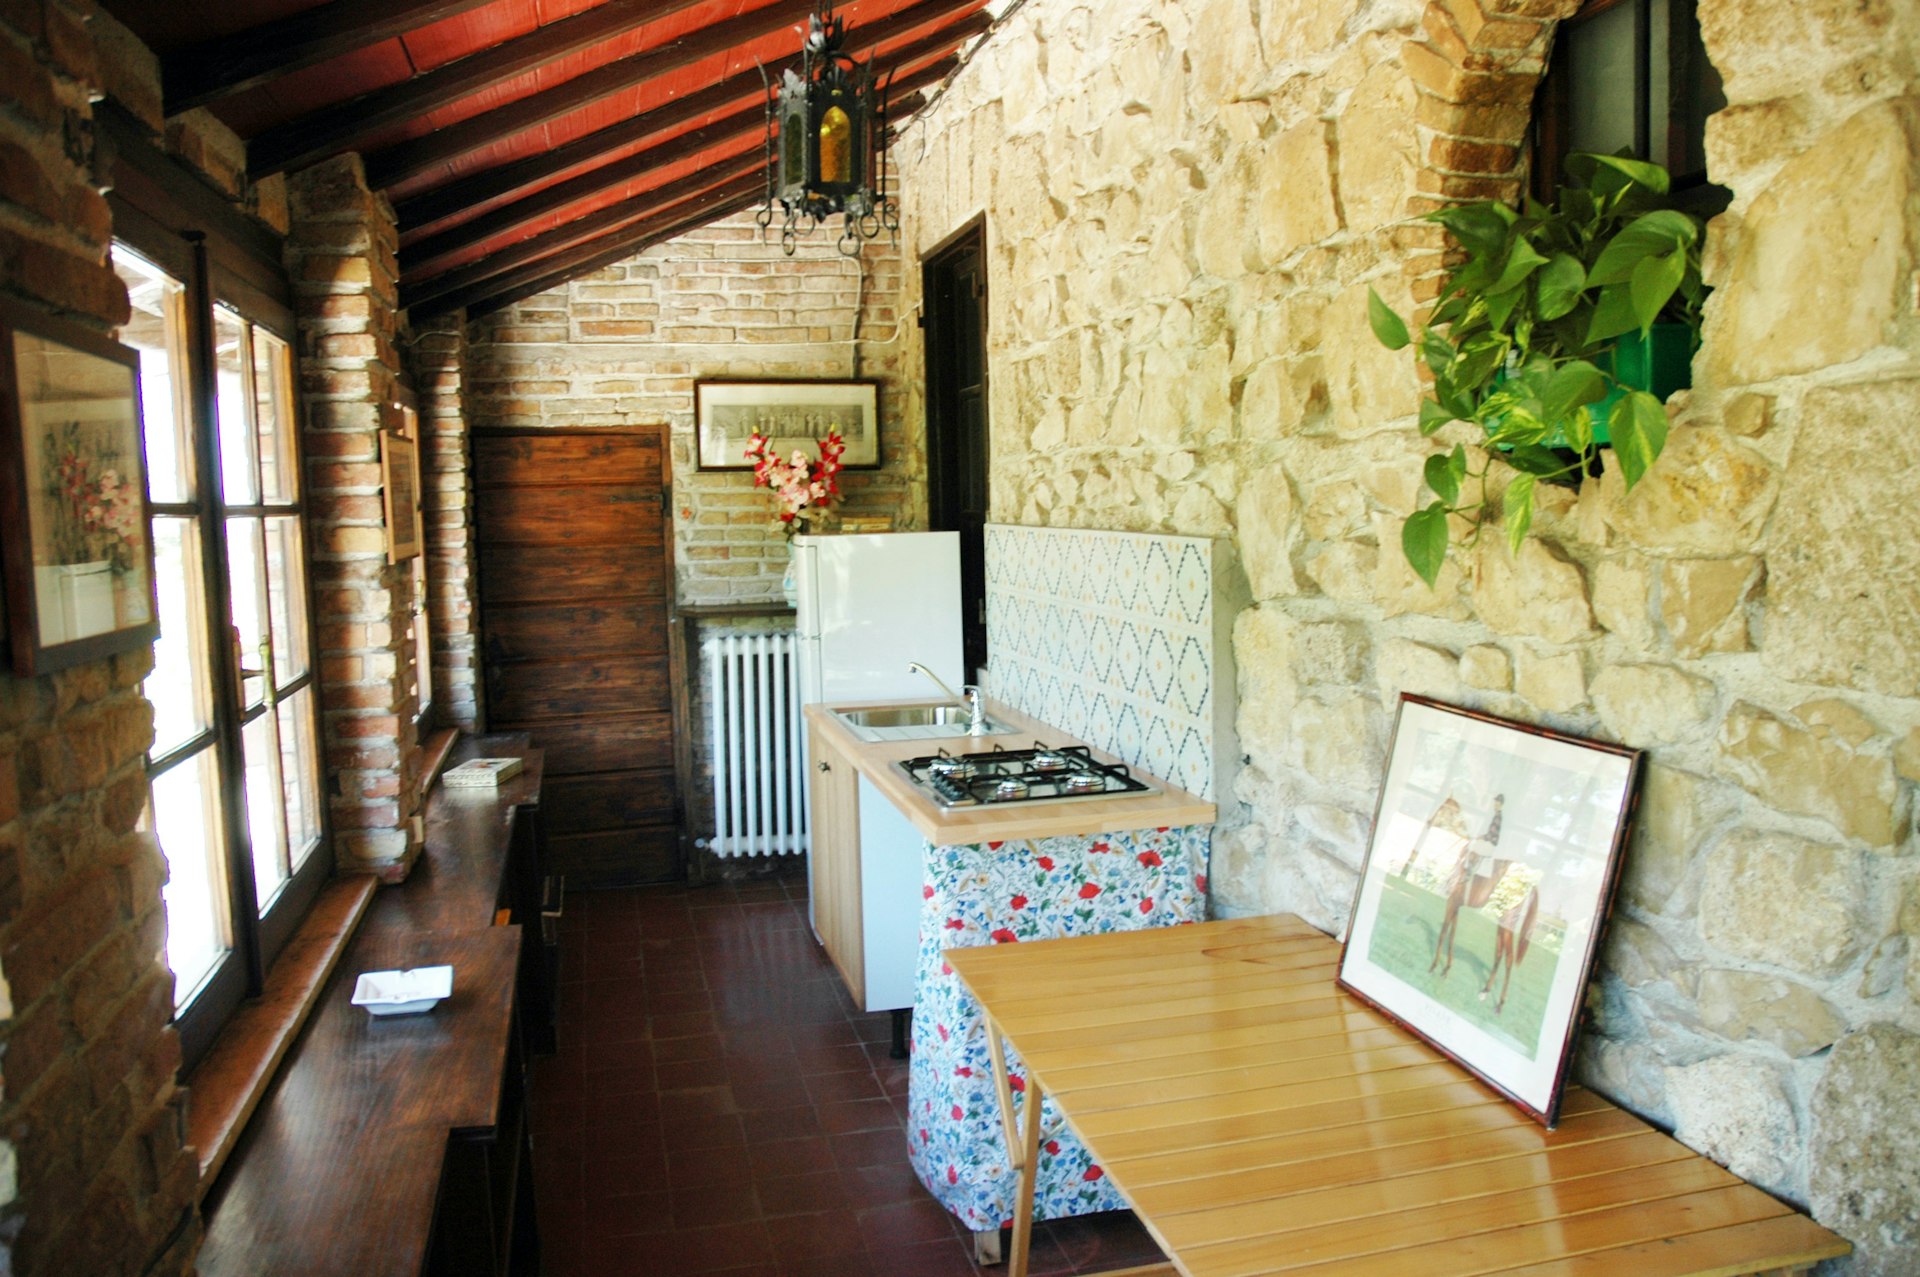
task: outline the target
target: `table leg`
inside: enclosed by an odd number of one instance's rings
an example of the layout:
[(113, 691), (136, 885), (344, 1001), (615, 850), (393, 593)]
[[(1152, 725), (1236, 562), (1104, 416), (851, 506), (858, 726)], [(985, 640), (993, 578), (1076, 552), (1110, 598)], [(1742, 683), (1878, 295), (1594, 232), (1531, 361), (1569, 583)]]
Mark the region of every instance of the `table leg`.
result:
[(1025, 1092), (1025, 1128), (1023, 1133), (1016, 1125), (1006, 1056), (1000, 1031), (990, 1016), (983, 1016), (1010, 1167), (1021, 1173), (1013, 1225), (1008, 1277), (1027, 1277), (1037, 1181), (1037, 1161), (1041, 1120), (1042, 1092), (1036, 1080), (1028, 1076)]

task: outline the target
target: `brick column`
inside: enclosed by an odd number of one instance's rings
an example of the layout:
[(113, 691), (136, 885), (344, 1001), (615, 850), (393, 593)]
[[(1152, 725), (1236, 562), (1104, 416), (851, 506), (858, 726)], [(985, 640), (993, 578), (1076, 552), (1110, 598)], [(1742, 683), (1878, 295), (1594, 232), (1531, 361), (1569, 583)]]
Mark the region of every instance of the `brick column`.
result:
[(290, 183), (292, 226), (287, 249), (298, 314), (311, 563), (321, 652), (320, 691), (336, 854), (342, 871), (373, 871), (389, 882), (404, 878), (420, 848), (410, 826), (418, 804), (415, 781), (419, 758), (409, 645), (404, 642), (413, 586), (405, 564), (389, 565), (382, 503), (379, 430), (398, 421), (392, 409), (397, 383), (397, 228), (391, 208), (368, 188), (360, 157), (348, 154), (301, 172)]
[[(178, 1041), (170, 1025), (172, 976), (163, 964), (165, 864), (151, 835), (137, 828), (148, 798), (144, 756), (153, 736), (153, 711), (138, 689), (153, 661), (150, 648), (46, 676), (22, 680), (0, 665), (0, 969), (0, 1271), (19, 1275), (188, 1271), (198, 1242), (195, 1159), (185, 1149)], [(49, 2), (0, 6), (0, 67), (10, 108), (0, 115), (0, 293), (104, 333), (128, 317), (126, 291), (107, 260), (112, 225), (94, 155), (90, 104), (104, 83), (137, 80), (151, 88), (149, 126), (158, 132), (158, 68), (149, 55), (129, 68), (94, 43), (84, 8)]]
[(473, 548), (470, 466), (471, 441), (465, 394), (467, 345), (463, 312), (429, 322), (417, 333), (410, 349), (410, 364), (419, 405), (430, 596), (428, 602), (432, 644), (434, 698), (440, 723), (473, 733), (483, 729), (484, 714), (477, 674), (477, 645), (474, 621), (477, 587)]

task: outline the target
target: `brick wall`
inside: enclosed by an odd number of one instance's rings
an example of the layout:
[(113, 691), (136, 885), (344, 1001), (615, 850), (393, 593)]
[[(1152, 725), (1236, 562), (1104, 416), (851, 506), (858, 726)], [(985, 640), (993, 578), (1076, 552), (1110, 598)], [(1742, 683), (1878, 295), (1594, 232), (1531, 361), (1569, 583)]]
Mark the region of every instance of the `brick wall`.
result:
[(394, 408), (398, 383), (396, 225), (391, 208), (368, 189), (360, 157), (350, 154), (305, 170), (289, 182), (293, 224), (286, 251), (296, 299), (307, 477), (309, 556), (317, 608), (324, 738), (336, 856), (342, 871), (373, 871), (389, 882), (403, 878), (420, 848), (409, 824), (418, 807), (416, 698), (410, 690), (413, 653), (405, 639), (414, 591), (406, 564), (388, 564), (380, 456), (380, 429), (400, 423)]
[(897, 530), (925, 526), (924, 444), (918, 416), (905, 416), (899, 354), (902, 255), (884, 238), (869, 243), (858, 261), (840, 256), (827, 230), (803, 242), (791, 259), (762, 237), (750, 214), (741, 214), (648, 249), (638, 256), (486, 317), (473, 324), (469, 405), (476, 425), (607, 426), (668, 422), (672, 426), (678, 599), (684, 604), (778, 599), (787, 559), (784, 539), (773, 527), (773, 501), (745, 472), (697, 472), (693, 444), (693, 383), (705, 378), (877, 379), (880, 390), (882, 470), (842, 475), (847, 514), (890, 516)]
[[(137, 827), (148, 796), (143, 757), (152, 737), (152, 711), (137, 689), (152, 662), (150, 649), (29, 680), (0, 671), (0, 1043), (5, 1092), (0, 1104), (0, 1271), (27, 1274), (179, 1273), (188, 1269), (197, 1239), (194, 1206), (197, 1165), (183, 1147), (182, 1092), (173, 1084), (180, 1052), (169, 1022), (172, 978), (159, 959), (165, 928), (160, 892), (165, 866), (151, 836)], [(127, 318), (126, 291), (107, 263), (111, 226), (95, 152), (91, 102), (111, 84), (146, 85), (157, 127), (157, 70), (135, 43), (93, 39), (86, 6), (24, 0), (0, 8), (0, 75), (9, 87), (0, 114), (0, 291), (30, 308), (59, 312), (103, 333)]]
[(472, 732), (481, 730), (483, 714), (476, 674), (475, 603), (477, 599), (469, 478), (471, 441), (465, 391), (468, 352), (463, 321), (456, 316), (428, 323), (413, 335), (408, 358), (419, 407), (426, 553), (428, 557), (434, 700), (440, 723)]

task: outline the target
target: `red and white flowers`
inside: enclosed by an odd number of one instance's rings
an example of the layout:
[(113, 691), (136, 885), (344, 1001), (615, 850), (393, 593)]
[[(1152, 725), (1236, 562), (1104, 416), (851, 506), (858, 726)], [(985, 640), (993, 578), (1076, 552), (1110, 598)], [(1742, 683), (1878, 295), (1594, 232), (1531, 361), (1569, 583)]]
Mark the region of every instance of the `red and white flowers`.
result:
[(768, 437), (753, 433), (743, 455), (753, 463), (755, 486), (771, 488), (778, 504), (778, 521), (787, 538), (810, 531), (813, 519), (827, 514), (840, 495), (836, 479), (846, 444), (838, 432), (830, 432), (818, 442), (819, 457), (814, 458), (798, 447), (784, 459), (776, 453)]

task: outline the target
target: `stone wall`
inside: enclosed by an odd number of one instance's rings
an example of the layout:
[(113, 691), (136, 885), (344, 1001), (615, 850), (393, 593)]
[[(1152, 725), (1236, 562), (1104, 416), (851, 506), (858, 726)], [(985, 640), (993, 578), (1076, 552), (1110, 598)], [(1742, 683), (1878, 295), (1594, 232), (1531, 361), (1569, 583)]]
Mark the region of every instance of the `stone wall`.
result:
[[(172, 978), (160, 959), (166, 925), (160, 895), (166, 867), (151, 834), (139, 827), (148, 796), (144, 756), (153, 735), (152, 710), (138, 690), (153, 661), (150, 648), (37, 678), (18, 678), (0, 664), (0, 1050), (5, 1082), (0, 1105), (0, 1273), (177, 1274), (189, 1270), (197, 1243), (197, 1161), (184, 1146), (183, 1091), (174, 1084), (180, 1049), (171, 1026)], [(107, 262), (112, 220), (102, 191), (111, 169), (95, 143), (93, 103), (110, 91), (161, 139), (157, 63), (125, 33), (84, 6), (30, 0), (0, 9), (0, 71), (9, 89), (0, 121), (0, 289), (12, 303), (63, 316), (103, 334), (129, 317), (126, 290)], [(201, 136), (189, 128), (175, 140), (189, 143)]]
[[(993, 519), (1232, 537), (1255, 593), (1235, 632), (1244, 767), (1213, 875), (1223, 912), (1296, 911), (1331, 932), (1343, 928), (1402, 690), (1647, 748), (1650, 772), (1579, 1075), (1855, 1239), (1858, 1273), (1912, 1272), (1919, 1263), (1920, 879), (1912, 793), (1920, 775), (1920, 528), (1902, 512), (1920, 469), (1916, 44), (1920, 10), (1891, 0), (1699, 0), (1704, 38), (1731, 102), (1708, 126), (1711, 175), (1735, 196), (1708, 232), (1706, 340), (1664, 458), (1630, 496), (1613, 471), (1582, 494), (1556, 493), (1518, 557), (1493, 541), (1452, 559), (1431, 591), (1403, 564), (1397, 533), (1419, 497), (1424, 456), (1472, 435), (1418, 436), (1414, 361), (1373, 341), (1364, 314), (1369, 284), (1402, 311), (1432, 294), (1441, 243), (1413, 216), (1441, 199), (1513, 192), (1532, 89), (1568, 0), (1028, 0), (895, 149), (912, 251), (924, 252), (984, 210), (989, 261)], [(919, 383), (918, 342), (902, 340), (897, 357), (909, 385)]]
[(348, 154), (304, 170), (291, 180), (292, 222), (286, 255), (295, 290), (306, 477), (308, 551), (320, 652), (320, 696), (336, 860), (343, 872), (375, 872), (388, 882), (402, 879), (421, 848), (412, 820), (419, 807), (417, 702), (411, 670), (415, 652), (405, 638), (413, 608), (413, 583), (407, 564), (390, 564), (382, 491), (381, 428), (398, 426), (397, 228), (391, 208), (368, 188), (360, 156)]
[(858, 260), (840, 256), (828, 228), (802, 241), (793, 259), (783, 256), (775, 233), (764, 242), (751, 214), (742, 214), (645, 250), (635, 257), (480, 319), (473, 325), (468, 393), (472, 421), (478, 425), (591, 427), (668, 422), (672, 429), (677, 595), (681, 604), (777, 600), (788, 557), (769, 492), (753, 488), (750, 472), (697, 472), (693, 436), (694, 382), (704, 378), (873, 379), (880, 382), (881, 470), (842, 474), (846, 514), (888, 516), (898, 531), (925, 525), (924, 432), (901, 387), (900, 355), (906, 330), (897, 303), (902, 285), (901, 257), (885, 237), (867, 244)]

